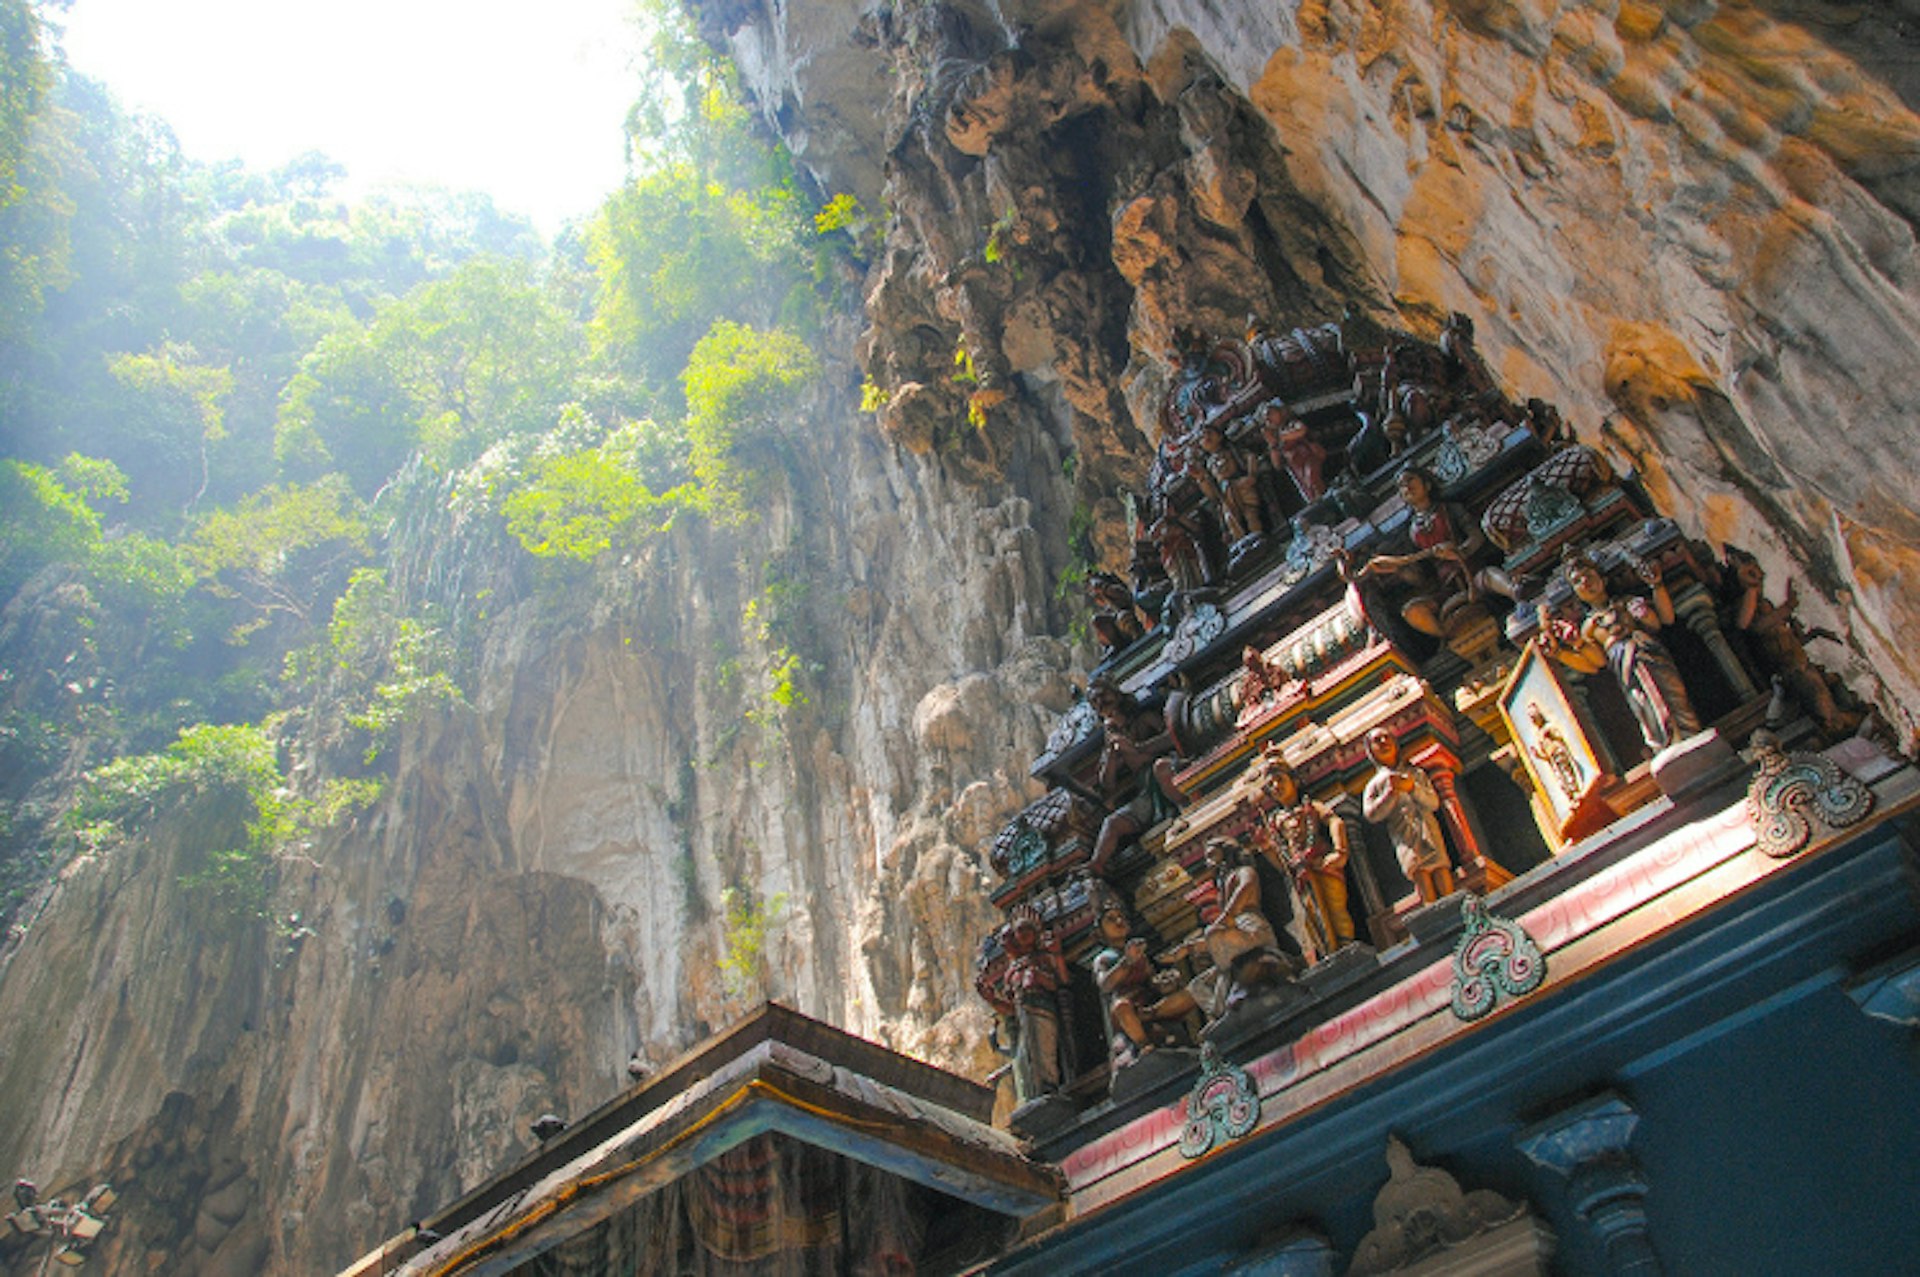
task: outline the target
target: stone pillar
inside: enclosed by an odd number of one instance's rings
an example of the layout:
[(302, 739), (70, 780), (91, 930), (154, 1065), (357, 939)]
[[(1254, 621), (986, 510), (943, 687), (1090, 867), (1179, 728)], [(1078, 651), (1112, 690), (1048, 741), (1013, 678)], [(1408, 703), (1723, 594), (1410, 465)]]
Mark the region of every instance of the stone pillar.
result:
[(1759, 695), (1759, 691), (1736, 654), (1720, 626), (1718, 612), (1711, 595), (1702, 587), (1697, 585), (1682, 592), (1674, 601), (1677, 619), (1685, 623), (1707, 648), (1737, 697), (1744, 702)]
[(1452, 753), (1437, 746), (1430, 746), (1407, 760), (1427, 771), (1440, 802), (1439, 815), (1458, 854), (1462, 883), (1484, 894), (1511, 880), (1512, 875), (1486, 856), (1474, 824), (1458, 792), (1457, 784), (1459, 761)]
[(1574, 1215), (1606, 1257), (1606, 1272), (1613, 1277), (1660, 1277), (1663, 1270), (1651, 1242), (1645, 1199), (1649, 1187), (1627, 1147), (1639, 1119), (1637, 1112), (1619, 1096), (1609, 1093), (1579, 1104), (1531, 1126), (1516, 1137), (1516, 1147), (1535, 1164), (1552, 1171), (1567, 1182), (1568, 1199)]

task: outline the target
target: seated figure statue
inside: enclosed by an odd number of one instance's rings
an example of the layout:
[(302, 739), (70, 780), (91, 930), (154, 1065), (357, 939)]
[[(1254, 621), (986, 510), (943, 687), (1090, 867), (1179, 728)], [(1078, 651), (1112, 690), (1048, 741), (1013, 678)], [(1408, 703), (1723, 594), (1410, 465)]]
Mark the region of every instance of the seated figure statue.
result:
[(1245, 846), (1235, 838), (1215, 837), (1205, 844), (1205, 861), (1212, 873), (1217, 910), (1201, 931), (1173, 952), (1176, 957), (1204, 952), (1212, 967), (1190, 982), (1186, 990), (1192, 1002), (1213, 1021), (1226, 1013), (1250, 994), (1284, 981), (1294, 973), (1297, 964), (1282, 950), (1279, 938), (1262, 905), (1259, 875)]
[(1488, 557), (1488, 542), (1479, 525), (1459, 506), (1438, 501), (1439, 483), (1433, 474), (1422, 466), (1407, 466), (1397, 477), (1398, 492), (1410, 512), (1409, 530), (1414, 549), (1410, 554), (1377, 554), (1358, 570), (1359, 578), (1389, 576), (1404, 589), (1399, 613), (1409, 626), (1429, 636), (1445, 638), (1467, 604), (1481, 601), (1489, 594), (1514, 595), (1512, 584), (1499, 568), (1480, 562)]
[(1101, 720), (1106, 739), (1097, 780), (1101, 796), (1112, 805), (1098, 832), (1088, 868), (1095, 877), (1101, 876), (1112, 857), (1128, 840), (1149, 829), (1163, 812), (1177, 811), (1186, 801), (1172, 780), (1175, 770), (1174, 743), (1162, 716), (1142, 709), (1134, 698), (1109, 679), (1101, 675), (1090, 682), (1087, 700)]
[(1106, 1008), (1109, 1030), (1110, 1068), (1117, 1073), (1157, 1046), (1182, 1042), (1187, 1038), (1181, 1023), (1197, 1004), (1174, 970), (1161, 968), (1148, 956), (1146, 937), (1135, 935), (1123, 906), (1115, 896), (1100, 903), (1097, 924), (1104, 947), (1093, 960), (1092, 971)]

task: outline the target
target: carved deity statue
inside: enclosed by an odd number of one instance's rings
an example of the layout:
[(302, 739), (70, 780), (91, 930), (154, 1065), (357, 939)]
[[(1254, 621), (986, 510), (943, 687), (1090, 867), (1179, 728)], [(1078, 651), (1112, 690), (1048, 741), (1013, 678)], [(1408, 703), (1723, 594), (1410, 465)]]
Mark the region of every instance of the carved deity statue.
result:
[(1093, 959), (1092, 972), (1108, 1012), (1110, 1067), (1115, 1073), (1133, 1064), (1144, 1052), (1184, 1036), (1177, 1026), (1197, 1005), (1175, 971), (1158, 967), (1148, 955), (1146, 938), (1134, 935), (1126, 913), (1118, 900), (1110, 897), (1099, 906), (1097, 925), (1106, 947)]
[(1273, 853), (1295, 890), (1310, 937), (1319, 955), (1326, 956), (1355, 939), (1355, 928), (1348, 907), (1348, 891), (1344, 871), (1351, 854), (1350, 833), (1344, 820), (1330, 809), (1303, 794), (1276, 741), (1264, 748), (1258, 775), (1261, 790), (1272, 804), (1265, 821), (1273, 836)]
[(1807, 654), (1804, 642), (1816, 637), (1838, 638), (1829, 631), (1805, 628), (1795, 615), (1798, 603), (1794, 582), (1790, 578), (1782, 603), (1775, 604), (1764, 597), (1765, 573), (1756, 557), (1731, 545), (1726, 552), (1727, 586), (1723, 595), (1723, 619), (1730, 629), (1745, 633), (1753, 642), (1755, 653), (1770, 675), (1780, 676), (1790, 694), (1830, 739), (1855, 731), (1865, 718), (1861, 712), (1841, 708), (1828, 679)]
[(1492, 592), (1511, 597), (1514, 591), (1509, 579), (1497, 567), (1475, 564), (1487, 557), (1488, 543), (1479, 526), (1461, 506), (1438, 501), (1439, 482), (1431, 472), (1420, 466), (1407, 466), (1397, 477), (1398, 492), (1410, 513), (1409, 529), (1414, 548), (1410, 554), (1377, 554), (1358, 570), (1361, 578), (1389, 575), (1407, 591), (1399, 609), (1404, 620), (1417, 631), (1436, 637), (1446, 637), (1449, 624), (1462, 608)]
[(1149, 535), (1157, 549), (1161, 568), (1175, 590), (1184, 593), (1200, 590), (1212, 582), (1212, 571), (1198, 529), (1189, 517), (1175, 510), (1167, 509), (1149, 526)]
[(1122, 649), (1141, 637), (1144, 631), (1136, 610), (1133, 593), (1119, 577), (1109, 572), (1095, 572), (1087, 580), (1087, 592), (1094, 609), (1091, 625), (1093, 635), (1102, 648), (1103, 657)]
[(1460, 312), (1453, 312), (1444, 326), (1439, 345), (1445, 362), (1448, 382), (1458, 398), (1476, 402), (1489, 409), (1500, 408), (1502, 397), (1494, 380), (1475, 344), (1474, 329), (1471, 318)]
[(1327, 493), (1326, 469), (1329, 453), (1326, 447), (1313, 437), (1307, 425), (1291, 412), (1284, 403), (1276, 400), (1268, 403), (1261, 410), (1261, 436), (1267, 447), (1269, 463), (1275, 471), (1289, 475), (1304, 502), (1311, 504)]
[(1259, 715), (1269, 703), (1304, 688), (1304, 683), (1293, 676), (1277, 661), (1270, 661), (1260, 648), (1249, 645), (1242, 650), (1242, 677), (1235, 690), (1235, 702), (1238, 722), (1243, 726)]
[(1134, 607), (1146, 616), (1149, 626), (1157, 620), (1173, 589), (1162, 562), (1157, 537), (1151, 522), (1146, 516), (1143, 503), (1130, 491), (1123, 494), (1132, 547), (1129, 569), (1131, 591)]
[[(1409, 341), (1390, 347), (1382, 374), (1381, 412), (1393, 453), (1401, 451), (1407, 442), (1424, 434), (1438, 423), (1438, 410), (1434, 402), (1441, 373), (1429, 351)], [(1397, 430), (1394, 424), (1396, 418), (1400, 421)]]
[(1070, 976), (1057, 936), (1041, 927), (1037, 913), (1029, 906), (1022, 906), (1001, 929), (1000, 940), (1009, 960), (1000, 980), (1008, 1003), (1012, 1006), (1015, 1035), (1013, 1069), (1016, 1093), (1022, 1102), (1060, 1090), (1072, 1076), (1071, 1035), (1066, 1029), (1066, 993)]
[(1398, 740), (1385, 728), (1376, 728), (1367, 736), (1367, 752), (1377, 769), (1363, 790), (1362, 805), (1366, 820), (1386, 827), (1403, 873), (1413, 884), (1423, 902), (1431, 903), (1451, 893), (1456, 887), (1436, 812), (1441, 804), (1431, 778), (1419, 767), (1401, 762)]
[(1177, 955), (1204, 951), (1213, 969), (1188, 984), (1188, 996), (1211, 1018), (1218, 1018), (1252, 993), (1283, 981), (1292, 974), (1296, 964), (1281, 950), (1278, 936), (1263, 908), (1258, 874), (1245, 847), (1235, 838), (1212, 838), (1205, 845), (1205, 861), (1212, 874), (1218, 911), (1198, 934), (1175, 951)]
[(1160, 815), (1177, 811), (1186, 801), (1172, 780), (1175, 768), (1174, 743), (1162, 716), (1145, 710), (1115, 683), (1103, 676), (1093, 679), (1088, 688), (1088, 701), (1101, 721), (1106, 738), (1097, 780), (1102, 798), (1114, 805), (1100, 827), (1088, 868), (1093, 875), (1100, 876), (1111, 858), (1127, 840), (1150, 828)]
[(1219, 509), (1230, 543), (1265, 533), (1266, 523), (1259, 492), (1259, 477), (1254, 464), (1229, 441), (1223, 428), (1214, 421), (1201, 425), (1189, 454), (1189, 472), (1208, 499)]
[(1543, 650), (1579, 673), (1590, 674), (1609, 669), (1623, 690), (1648, 748), (1657, 751), (1699, 731), (1701, 725), (1669, 653), (1656, 635), (1675, 620), (1673, 605), (1657, 565), (1642, 561), (1635, 570), (1650, 591), (1650, 597), (1612, 597), (1598, 565), (1590, 558), (1569, 549), (1563, 561), (1562, 572), (1587, 613), (1573, 634), (1543, 610), (1538, 641)]
[(1562, 732), (1548, 721), (1539, 701), (1528, 701), (1526, 711), (1534, 730), (1535, 743), (1528, 747), (1529, 753), (1543, 763), (1570, 802), (1579, 799), (1582, 780), (1580, 763)]

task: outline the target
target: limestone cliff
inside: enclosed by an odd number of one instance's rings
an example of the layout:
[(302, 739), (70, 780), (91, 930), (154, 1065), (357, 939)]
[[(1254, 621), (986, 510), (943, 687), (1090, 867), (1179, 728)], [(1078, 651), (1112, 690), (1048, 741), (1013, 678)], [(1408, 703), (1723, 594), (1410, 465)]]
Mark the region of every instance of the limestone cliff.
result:
[(1362, 318), (1432, 336), (1450, 310), (1475, 319), (1480, 345), (1513, 394), (1557, 402), (1584, 439), (1604, 445), (1697, 535), (1749, 546), (1777, 577), (1800, 577), (1811, 616), (1846, 636), (1821, 657), (1869, 681), (1909, 735), (1920, 666), (1901, 638), (1920, 616), (1898, 581), (1920, 547), (1914, 486), (1915, 217), (1920, 216), (1920, 8), (1792, 1), (1312, 0), (1248, 7), (1193, 2), (873, 5), (799, 3), (706, 5), (709, 35), (731, 46), (769, 114), (823, 183), (891, 210), (891, 235), (870, 296), (869, 368), (891, 397), (882, 425), (908, 448), (938, 447), (958, 416), (946, 363), (964, 345), (995, 411), (954, 445), (991, 473), (1010, 436), (1050, 430), (1081, 460), (1074, 491), (1095, 510), (1100, 557), (1113, 561), (1112, 486), (1135, 474), (1176, 325), (1224, 335), (1251, 312), (1266, 320)]
[[(995, 828), (1036, 793), (1023, 768), (1072, 694), (1073, 572), (1125, 563), (1124, 489), (1144, 472), (1175, 331), (1339, 319), (1434, 333), (1449, 310), (1467, 313), (1511, 394), (1554, 400), (1580, 435), (1632, 468), (1694, 535), (1747, 545), (1846, 641), (1818, 649), (1912, 733), (1920, 665), (1901, 637), (1920, 629), (1920, 606), (1899, 581), (1920, 564), (1913, 478), (1920, 196), (1920, 8), (1812, 3), (1311, 0), (1267, 6), (719, 0), (699, 6), (707, 33), (734, 53), (769, 121), (826, 191), (854, 193), (880, 233), (863, 307), (828, 335), (826, 389), (789, 429), (754, 522), (732, 529), (684, 524), (642, 556), (556, 589), (493, 550), (487, 529), (425, 491), (395, 538), (395, 576), (411, 599), (460, 605), (469, 618), (470, 704), (407, 732), (382, 802), (282, 867), (273, 929), (214, 917), (177, 882), (182, 859), (220, 813), (168, 811), (114, 855), (75, 862), (0, 968), (0, 1166), (59, 1187), (108, 1176), (125, 1190), (105, 1271), (326, 1273), (526, 1148), (533, 1114), (582, 1112), (622, 1086), (629, 1052), (658, 1062), (742, 1005), (722, 982), (728, 886), (774, 901), (759, 992), (943, 1063), (982, 1073), (984, 1015), (969, 991), (973, 946), (992, 923), (981, 850)], [(783, 648), (807, 669), (806, 704), (770, 702), (762, 675)]]

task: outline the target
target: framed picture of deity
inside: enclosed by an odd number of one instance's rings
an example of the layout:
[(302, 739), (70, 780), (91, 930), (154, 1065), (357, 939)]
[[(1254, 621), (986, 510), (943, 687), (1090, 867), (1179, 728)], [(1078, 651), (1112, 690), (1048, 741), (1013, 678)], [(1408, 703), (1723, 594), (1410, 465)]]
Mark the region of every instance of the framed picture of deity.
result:
[(1570, 690), (1556, 664), (1529, 643), (1503, 687), (1499, 702), (1513, 751), (1524, 766), (1533, 786), (1535, 807), (1542, 817), (1543, 830), (1556, 848), (1610, 823), (1615, 814), (1600, 796), (1615, 780), (1607, 771), (1593, 743), (1600, 739), (1589, 715)]

